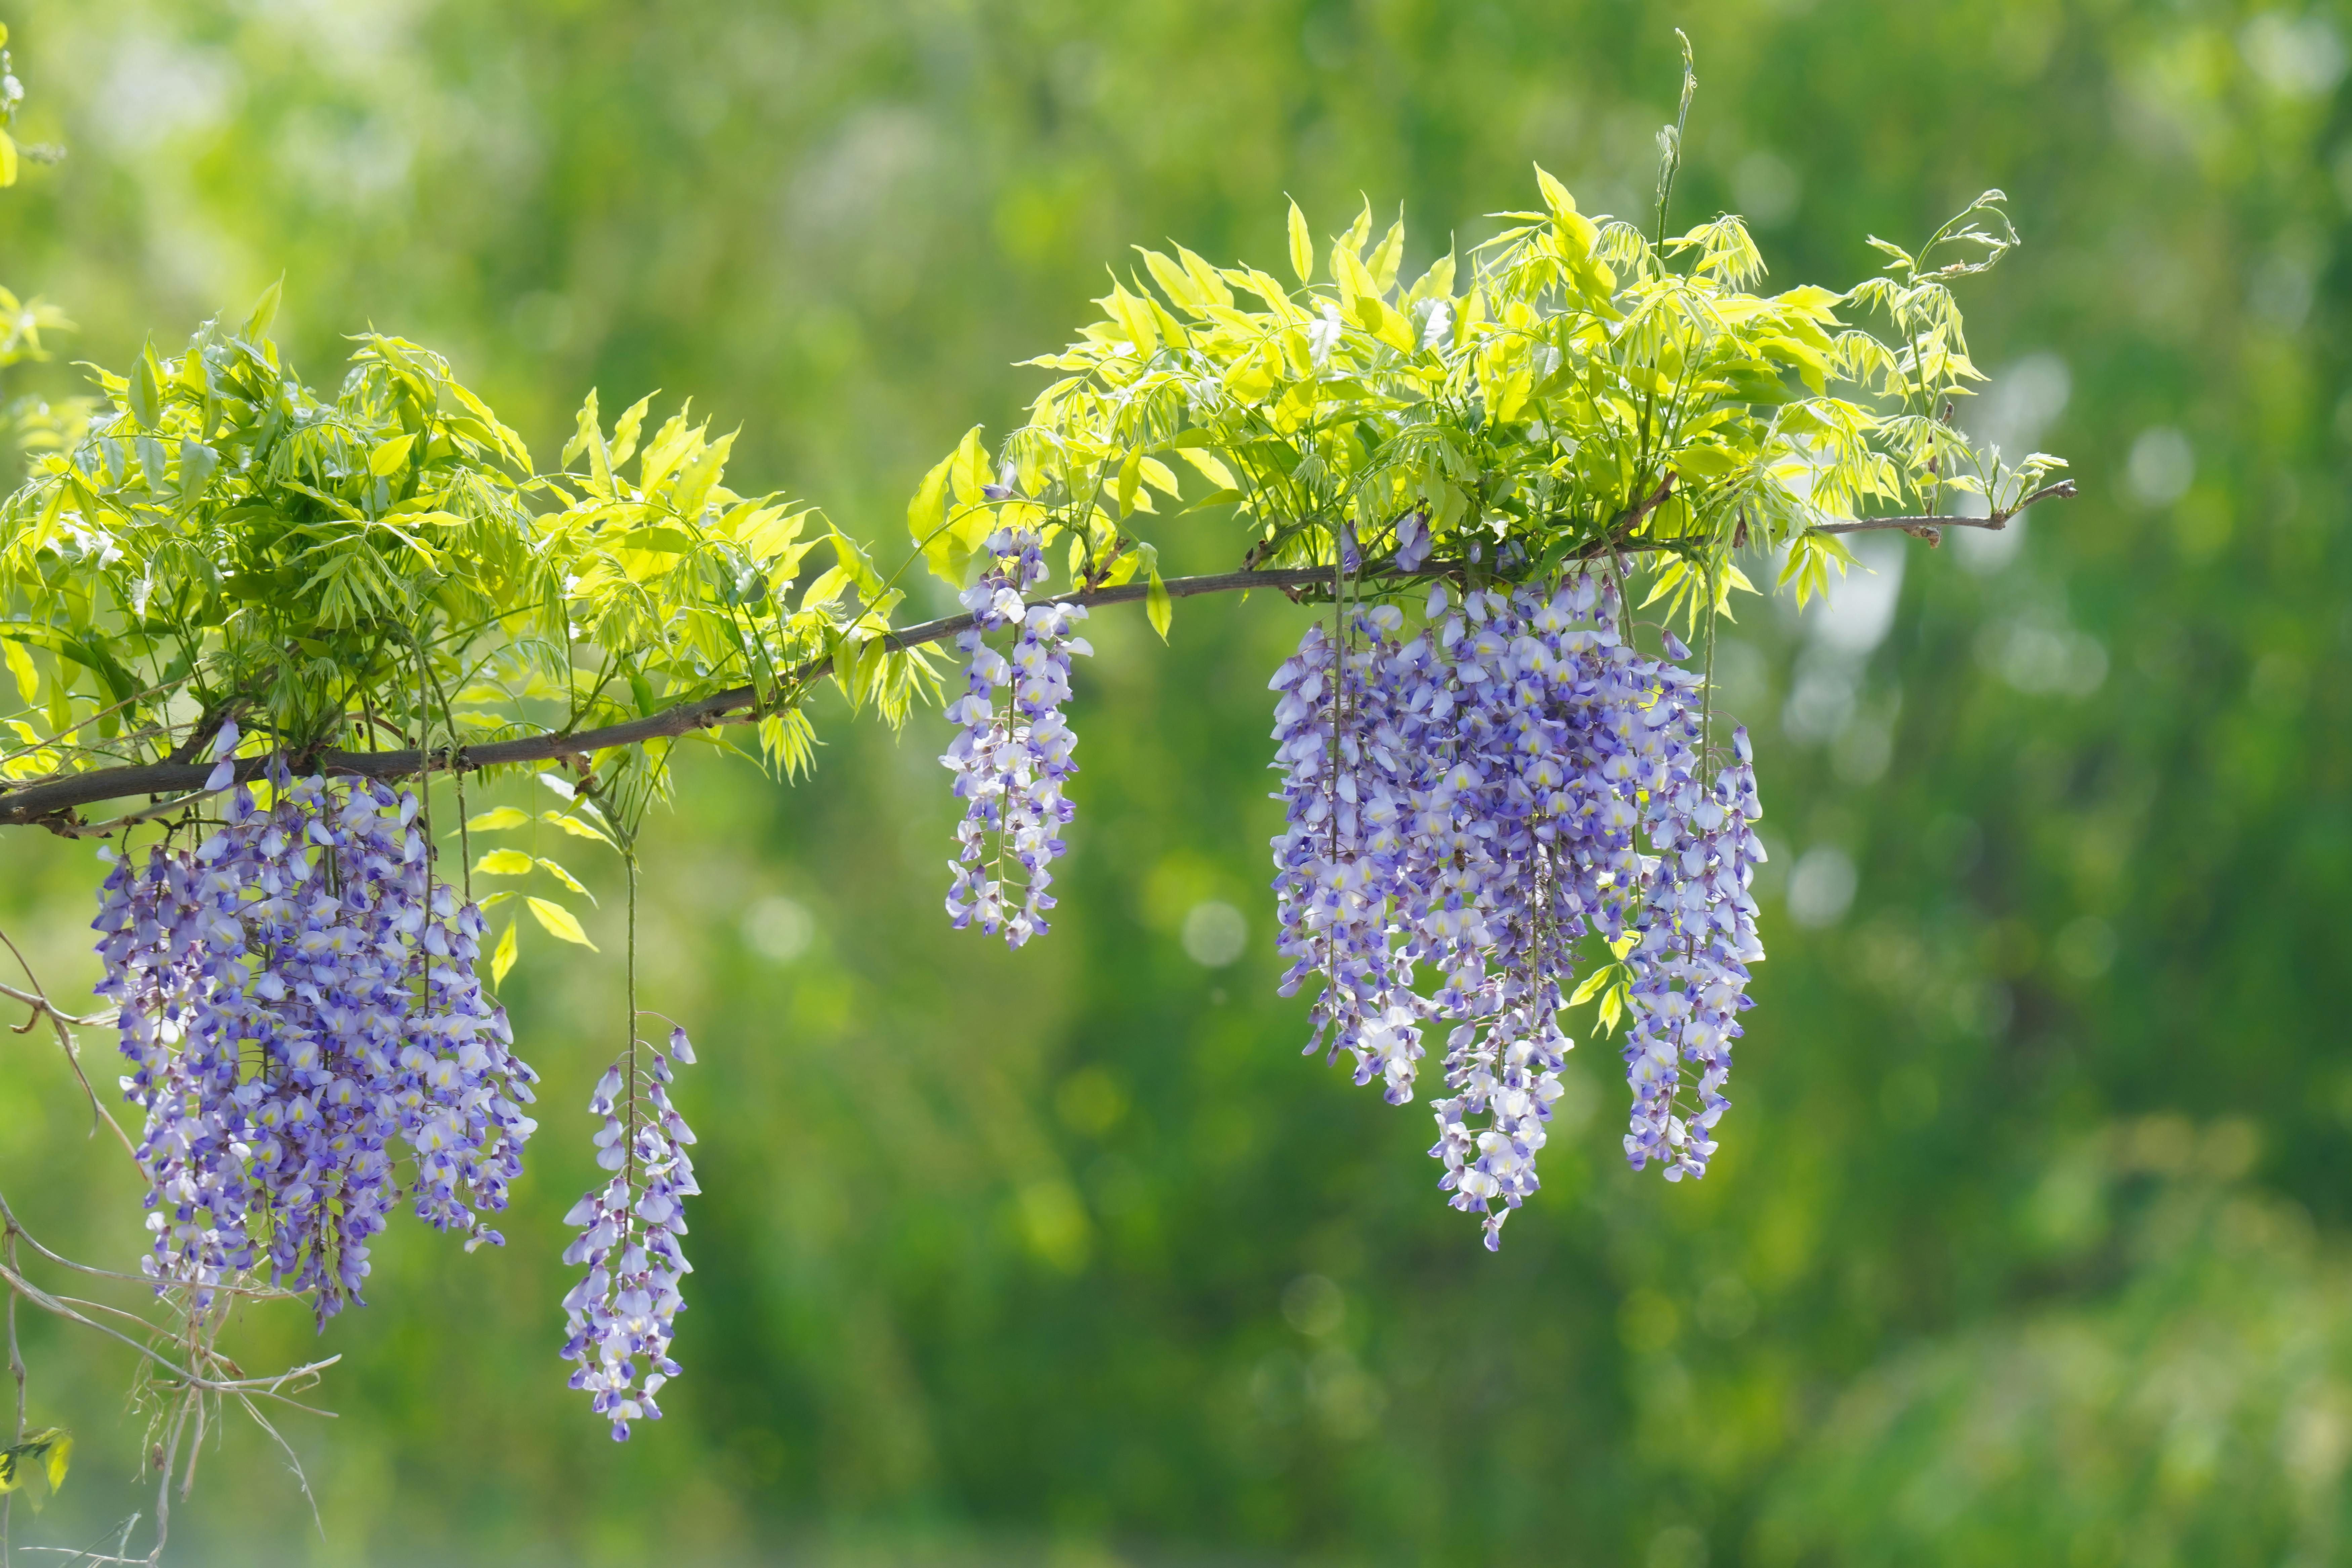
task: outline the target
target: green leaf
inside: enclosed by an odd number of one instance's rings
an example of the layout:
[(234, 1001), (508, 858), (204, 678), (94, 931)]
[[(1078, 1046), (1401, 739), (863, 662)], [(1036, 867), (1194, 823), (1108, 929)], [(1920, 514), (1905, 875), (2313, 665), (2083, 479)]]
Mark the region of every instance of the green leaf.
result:
[(69, 1432), (60, 1428), (42, 1428), (26, 1433), (18, 1441), (0, 1450), (0, 1495), (16, 1491), (25, 1480), (24, 1462), (28, 1459), (45, 1460), (44, 1473), (52, 1492), (60, 1487), (68, 1467), (74, 1442)]
[(869, 604), (884, 593), (882, 580), (863, 550), (837, 528), (829, 531), (828, 541), (834, 547), (838, 569), (845, 574)]
[(151, 343), (143, 352), (126, 378), (125, 404), (135, 424), (142, 429), (152, 429), (160, 414), (161, 381)]
[(1130, 450), (1120, 465), (1114, 490), (1122, 513), (1135, 510), (1136, 497), (1141, 476), (1139, 450)]
[(502, 931), (494, 950), (491, 962), (493, 986), (500, 984), (516, 962), (518, 954), (518, 945), (516, 922), (510, 920)]
[(528, 876), (533, 868), (534, 862), (530, 856), (520, 850), (503, 848), (486, 852), (472, 868), (476, 874), (497, 876)]
[(1236, 489), (1220, 489), (1197, 499), (1183, 510), (1188, 512), (1194, 511), (1220, 505), (1240, 503), (1247, 499), (1242, 491)]
[(1680, 479), (1720, 478), (1733, 472), (1741, 466), (1738, 455), (1724, 447), (1711, 445), (1697, 445), (1683, 448), (1674, 456), (1671, 465)]
[(1177, 455), (1190, 465), (1217, 489), (1240, 493), (1239, 482), (1227, 466), (1214, 455), (1193, 446), (1186, 445), (1176, 447)]
[(7, 667), (15, 679), (21, 700), (29, 707), (37, 703), (39, 675), (27, 649), (21, 641), (12, 637), (0, 637), (0, 657), (4, 657)]
[(1295, 273), (1302, 285), (1311, 282), (1316, 265), (1316, 250), (1308, 226), (1302, 212), (1294, 199), (1290, 203), (1288, 216), (1288, 237), (1289, 258)]
[(283, 279), (282, 273), (257, 299), (249, 311), (244, 335), (249, 342), (259, 342), (267, 337), (281, 303)]
[(956, 462), (956, 453), (951, 451), (927, 472), (908, 505), (907, 518), (909, 535), (919, 548), (928, 551), (934, 538), (945, 525), (945, 504), (950, 473)]
[(162, 442), (152, 436), (141, 435), (132, 443), (143, 483), (150, 491), (159, 495), (163, 492), (168, 470), (168, 459)]
[(498, 807), (468, 819), (465, 826), (471, 831), (501, 831), (524, 825), (532, 820), (528, 813), (509, 805)]
[(1147, 611), (1150, 624), (1165, 643), (1172, 622), (1172, 600), (1157, 566), (1156, 558), (1150, 569), (1147, 599)]
[(180, 446), (180, 477), (179, 487), (182, 510), (185, 510), (202, 494), (219, 464), (218, 452), (201, 442), (184, 439)]
[(526, 898), (527, 906), (541, 926), (551, 934), (562, 940), (587, 947), (592, 951), (600, 951), (588, 937), (575, 917), (562, 906), (548, 900), (533, 896)]
[(369, 461), (370, 473), (377, 477), (388, 477), (398, 472), (405, 466), (408, 454), (415, 438), (414, 434), (403, 434), (378, 444), (372, 451)]

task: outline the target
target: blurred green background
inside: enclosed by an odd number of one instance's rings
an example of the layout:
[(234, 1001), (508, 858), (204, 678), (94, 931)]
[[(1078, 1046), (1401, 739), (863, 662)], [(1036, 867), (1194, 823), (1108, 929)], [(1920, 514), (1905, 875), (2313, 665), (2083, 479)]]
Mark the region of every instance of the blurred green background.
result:
[[(951, 817), (935, 712), (898, 738), (834, 714), (815, 782), (788, 790), (714, 755), (650, 832), (648, 995), (703, 1045), (680, 1096), (704, 1142), (670, 1418), (616, 1447), (562, 1381), (560, 1215), (591, 1177), (584, 1098), (620, 1036), (614, 962), (538, 948), (509, 987), (524, 1050), (546, 1073), (542, 1129), (503, 1251), (470, 1257), (404, 1222), (380, 1248), (371, 1300), (314, 1342), (299, 1310), (261, 1312), (241, 1331), (250, 1367), (337, 1352), (329, 1422), (292, 1418), (325, 1526), (257, 1435), (233, 1426), (174, 1521), (181, 1562), (412, 1564), (846, 1563), (2315, 1563), (2352, 1560), (2352, 711), (2345, 385), (2352, 16), (2200, 0), (21, 0), (8, 7), (30, 138), (71, 148), (0, 205), (0, 279), (68, 305), (83, 330), (16, 390), (69, 391), (72, 356), (115, 362), (287, 279), (281, 330), (309, 375), (331, 382), (341, 333), (372, 324), (437, 345), (547, 455), (589, 384), (612, 406), (658, 387), (743, 427), (737, 475), (800, 492), (893, 551), (915, 478), (976, 418), (1001, 433), (1038, 380), (1009, 362), (1058, 345), (1135, 241), (1277, 263), (1286, 190), (1330, 234), (1369, 196), (1417, 226), (1408, 268), (1527, 197), (1539, 159), (1595, 210), (1640, 211), (1687, 27), (1701, 75), (1677, 210), (1749, 214), (1779, 282), (1852, 283), (1874, 267), (1865, 233), (1913, 240), (1987, 184), (2006, 187), (2028, 246), (1963, 296), (1993, 389), (1964, 416), (1977, 432), (2073, 456), (2084, 495), (2003, 536), (1878, 549), (1825, 613), (1750, 603), (1722, 658), (1727, 705), (1756, 731), (1771, 851), (1761, 972), (1715, 1173), (1679, 1189), (1622, 1169), (1613, 1047), (1580, 1050), (1536, 1199), (1494, 1258), (1434, 1192), (1429, 1125), (1299, 1056), (1304, 1004), (1273, 996), (1265, 677), (1299, 628), (1287, 604), (1188, 601), (1163, 652), (1132, 610), (1101, 614), (1078, 700), (1080, 813), (1056, 930), (1021, 953), (948, 931), (940, 910)], [(107, 1264), (136, 1256), (135, 1190), (37, 1035), (0, 1055), (0, 1183), (44, 1239)], [(17, 1538), (80, 1545), (147, 1502), (127, 1354), (29, 1321), (33, 1420), (80, 1434), (68, 1490)], [(0, 918), (61, 995), (88, 986), (89, 847), (15, 833), (0, 847)], [(1231, 533), (1197, 519), (1171, 566), (1229, 565)]]

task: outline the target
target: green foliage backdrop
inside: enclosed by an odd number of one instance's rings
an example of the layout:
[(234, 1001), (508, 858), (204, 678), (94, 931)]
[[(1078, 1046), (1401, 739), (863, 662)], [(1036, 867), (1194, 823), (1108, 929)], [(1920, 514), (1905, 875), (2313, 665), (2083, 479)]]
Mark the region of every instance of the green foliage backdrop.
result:
[[(263, 1443), (231, 1433), (185, 1521), (193, 1560), (355, 1563), (990, 1559), (1649, 1563), (2327, 1562), (2341, 1554), (2352, 1416), (2345, 895), (2352, 890), (2345, 252), (2352, 171), (2346, 26), (2326, 8), (2121, 0), (1644, 5), (1306, 4), (268, 4), (30, 0), (7, 18), (33, 97), (16, 130), (71, 148), (0, 208), (0, 271), (84, 323), (47, 346), (116, 365), (287, 279), (280, 339), (319, 384), (366, 327), (435, 344), (539, 453), (557, 451), (590, 384), (615, 409), (662, 387), (738, 435), (729, 484), (815, 498), (861, 538), (889, 538), (927, 465), (976, 418), (1008, 430), (1042, 382), (1008, 363), (1059, 342), (1136, 243), (1282, 266), (1281, 192), (1320, 218), (1403, 204), (1414, 233), (1486, 239), (1540, 160), (1594, 210), (1637, 216), (1688, 29), (1701, 69), (1677, 210), (1746, 212), (1778, 280), (1865, 276), (1864, 233), (1917, 236), (1989, 184), (2005, 187), (2028, 244), (1969, 300), (1973, 354), (1998, 380), (1970, 427), (2074, 455), (2085, 496), (2005, 540), (1892, 541), (1804, 620), (1751, 602), (1718, 655), (1727, 707), (1757, 731), (1775, 871), (1734, 1131), (1704, 1184), (1636, 1183), (1616, 1157), (1614, 1063), (1581, 1060), (1538, 1197), (1495, 1258), (1430, 1197), (1425, 1131), (1294, 1055), (1304, 1007), (1272, 997), (1265, 677), (1299, 627), (1285, 604), (1190, 603), (1162, 651), (1137, 609), (1098, 614), (1078, 698), (1080, 823), (1054, 936), (1014, 955), (949, 934), (938, 910), (951, 820), (934, 714), (887, 731), (830, 724), (814, 780), (784, 790), (737, 763), (691, 760), (693, 806), (647, 828), (647, 973), (709, 1063), (681, 1094), (708, 1151), (671, 1419), (616, 1451), (560, 1384), (558, 1217), (590, 1170), (572, 1114), (619, 1036), (614, 966), (541, 943), (509, 983), (548, 1113), (506, 1253), (464, 1257), (394, 1230), (371, 1298), (329, 1331), (338, 1422), (303, 1428), (327, 1540)], [(28, 1037), (0, 1058), (7, 1181), (45, 1236), (122, 1258), (140, 1244), (127, 1179), (89, 1141), (61, 1066)], [(75, 1479), (37, 1528), (79, 1542), (135, 1506), (127, 1360), (38, 1326), (34, 1420), (79, 1431)], [(88, 847), (16, 836), (1, 846), (0, 914), (61, 994), (89, 980)], [(312, 1353), (298, 1311), (250, 1326), (257, 1364)], [(16, 373), (15, 390), (74, 391), (63, 364)]]

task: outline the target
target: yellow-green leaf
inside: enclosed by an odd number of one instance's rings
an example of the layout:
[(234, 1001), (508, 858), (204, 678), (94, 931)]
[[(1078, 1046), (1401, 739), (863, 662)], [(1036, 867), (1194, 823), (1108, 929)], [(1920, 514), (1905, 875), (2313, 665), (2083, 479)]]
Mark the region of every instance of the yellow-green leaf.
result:
[(10, 186), (16, 183), (18, 173), (18, 156), (16, 142), (5, 132), (0, 132), (0, 187)]
[(1239, 491), (1242, 488), (1229, 468), (1212, 453), (1195, 447), (1181, 447), (1175, 449), (1178, 456), (1189, 464), (1219, 489)]
[(577, 919), (564, 907), (551, 900), (533, 896), (526, 899), (527, 905), (539, 922), (549, 933), (567, 942), (588, 947), (592, 951), (600, 951), (587, 936)]
[(516, 922), (510, 920), (503, 931), (494, 950), (491, 964), (494, 986), (500, 984), (516, 962), (518, 952)]
[(1354, 250), (1344, 245), (1336, 245), (1332, 256), (1333, 276), (1340, 289), (1343, 310), (1354, 313), (1360, 298), (1377, 295), (1380, 291), (1370, 274)]
[(1371, 255), (1367, 266), (1378, 291), (1384, 295), (1394, 283), (1402, 256), (1405, 237), (1405, 226), (1401, 216), (1391, 226)]
[(614, 842), (603, 830), (580, 817), (552, 811), (541, 813), (541, 819), (561, 828), (568, 834), (593, 839), (612, 847)]
[(1290, 204), (1288, 216), (1288, 237), (1289, 258), (1295, 273), (1303, 285), (1311, 281), (1316, 265), (1316, 250), (1306, 218), (1294, 199)]
[(37, 703), (39, 684), (38, 671), (24, 644), (16, 639), (0, 637), (0, 656), (4, 656), (8, 668), (13, 676), (21, 699), (28, 707)]
[(1197, 283), (1181, 266), (1165, 255), (1138, 247), (1145, 260), (1147, 269), (1172, 303), (1180, 308), (1196, 310), (1206, 300)]
[(1367, 195), (1358, 216), (1346, 234), (1334, 237), (1335, 258), (1338, 251), (1344, 249), (1348, 255), (1360, 261), (1369, 240), (1373, 219), (1370, 199)]
[(501, 806), (480, 814), (467, 820), (466, 826), (472, 831), (499, 831), (525, 825), (531, 820), (528, 813), (512, 806)]
[(413, 434), (403, 434), (382, 442), (374, 447), (370, 456), (369, 466), (371, 473), (380, 478), (397, 473), (405, 464), (415, 438)]
[(24, 1462), (28, 1459), (45, 1459), (45, 1472), (52, 1493), (61, 1485), (68, 1465), (73, 1445), (71, 1435), (64, 1429), (51, 1427), (26, 1432), (18, 1441), (0, 1450), (0, 1495), (16, 1490), (25, 1478)]
[(283, 274), (257, 298), (249, 312), (245, 333), (247, 340), (257, 342), (265, 337), (273, 322), (282, 299)]
[(1165, 642), (1172, 621), (1172, 599), (1166, 587), (1160, 570), (1157, 548), (1147, 543), (1138, 545), (1135, 555), (1148, 576), (1147, 614), (1152, 628)]
[(534, 863), (530, 856), (520, 850), (502, 848), (488, 852), (478, 861), (473, 868), (476, 874), (498, 876), (527, 876), (532, 870)]
[(1673, 465), (1678, 475), (1686, 479), (1716, 479), (1733, 472), (1740, 465), (1737, 455), (1721, 447), (1710, 445), (1686, 447), (1675, 455)]
[(588, 898), (593, 902), (593, 895), (571, 873), (559, 864), (543, 857), (535, 858), (537, 865), (551, 873), (573, 891)]
[(1615, 964), (1599, 966), (1579, 984), (1570, 998), (1570, 1006), (1579, 1005), (1590, 1000), (1608, 984), (1620, 973), (1620, 966)]
[(1122, 463), (1118, 475), (1116, 486), (1116, 496), (1122, 511), (1135, 510), (1137, 491), (1140, 479), (1140, 452), (1131, 450)]

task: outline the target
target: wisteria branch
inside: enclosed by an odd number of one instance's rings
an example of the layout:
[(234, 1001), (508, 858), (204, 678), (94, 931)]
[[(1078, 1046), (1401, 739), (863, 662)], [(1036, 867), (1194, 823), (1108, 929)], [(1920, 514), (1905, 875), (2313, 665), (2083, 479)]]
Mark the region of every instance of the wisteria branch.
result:
[[(745, 684), (646, 717), (594, 729), (551, 732), (428, 752), (415, 748), (372, 752), (322, 751), (309, 760), (324, 773), (386, 779), (407, 777), (425, 770), (453, 773), (585, 756), (599, 751), (680, 736), (721, 723), (758, 717), (760, 689)], [(142, 818), (202, 797), (212, 767), (205, 763), (163, 763), (95, 770), (0, 793), (0, 826), (40, 825), (74, 837), (84, 829), (63, 816), (76, 807), (139, 794), (175, 797), (135, 815)], [(1169, 580), (1163, 584), (1171, 598), (1258, 588), (1281, 590), (1318, 584), (1330, 577), (1327, 567), (1253, 571)], [(887, 646), (900, 650), (949, 639), (972, 624), (968, 613), (915, 625), (887, 635)], [(1097, 605), (1144, 600), (1150, 589), (1139, 582), (1060, 595), (1055, 602)], [(791, 672), (786, 684), (793, 687), (822, 677), (832, 668), (830, 658), (812, 661)], [(251, 756), (236, 763), (236, 780), (244, 783), (264, 776), (271, 759)]]
[[(724, 723), (750, 721), (761, 717), (761, 689), (744, 684), (642, 718), (587, 730), (553, 731), (444, 750), (321, 751), (304, 760), (325, 774), (395, 780), (425, 772), (460, 773), (485, 768), (583, 758), (601, 751), (677, 737)], [(212, 767), (203, 762), (168, 762), (92, 770), (0, 792), (0, 826), (40, 826), (68, 837), (79, 837), (155, 816), (202, 798)], [(1935, 542), (1947, 525), (1998, 529), (2037, 500), (2074, 496), (2076, 487), (2069, 480), (2045, 487), (2011, 508), (1985, 518), (1927, 516), (1872, 519), (1817, 525), (1811, 531), (1832, 534), (1896, 529)], [(1332, 568), (1317, 566), (1245, 571), (1164, 580), (1171, 599), (1254, 589), (1292, 591), (1328, 584)], [(964, 614), (917, 624), (887, 634), (885, 645), (895, 652), (942, 641), (970, 627), (974, 617)], [(162, 797), (152, 806), (94, 828), (70, 816), (77, 807), (137, 795)], [(1097, 606), (1144, 600), (1151, 588), (1139, 581), (1060, 595), (1046, 602)], [(783, 686), (793, 689), (829, 672), (832, 659), (814, 659), (790, 672)], [(257, 755), (238, 760), (234, 773), (239, 784), (263, 777), (272, 759)], [(1432, 562), (1414, 573), (1395, 574), (1401, 582), (1457, 574), (1462, 564)]]

